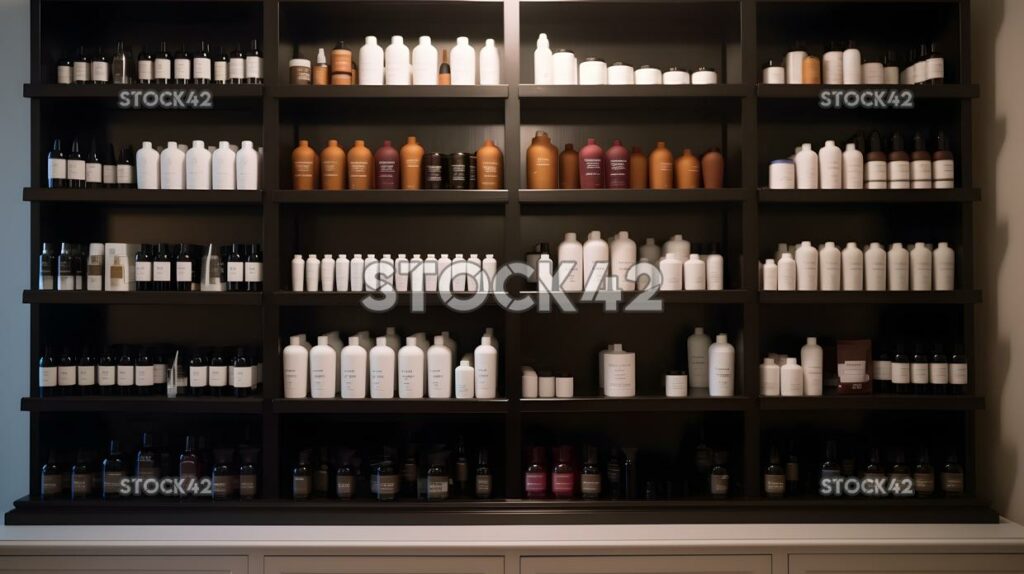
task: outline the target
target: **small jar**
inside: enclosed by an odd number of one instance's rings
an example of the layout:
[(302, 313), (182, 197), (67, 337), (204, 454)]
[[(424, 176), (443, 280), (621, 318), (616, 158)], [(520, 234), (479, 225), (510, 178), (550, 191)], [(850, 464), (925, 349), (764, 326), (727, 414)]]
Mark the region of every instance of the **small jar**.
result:
[(422, 159), (423, 172), (422, 179), (424, 189), (445, 189), (446, 183), (445, 156), (439, 153), (431, 152), (424, 155)]
[(688, 378), (686, 374), (677, 372), (672, 372), (665, 375), (665, 385), (666, 397), (671, 398), (680, 398), (687, 397), (688, 393)]
[(556, 394), (556, 378), (551, 374), (541, 372), (538, 377), (538, 394), (539, 398), (555, 398)]
[(353, 75), (350, 73), (332, 73), (331, 76), (331, 85), (353, 85)]
[(598, 58), (592, 57), (587, 59), (579, 65), (579, 85), (608, 85), (608, 68), (606, 63)]
[(633, 67), (621, 62), (616, 62), (607, 68), (608, 85), (634, 85), (634, 71)]
[(295, 85), (310, 85), (312, 80), (312, 73), (310, 60), (302, 58), (294, 58), (289, 60), (290, 84)]
[(780, 85), (786, 83), (785, 67), (772, 60), (769, 60), (764, 67), (762, 77), (762, 83), (766, 85)]
[(571, 50), (562, 49), (555, 53), (552, 58), (553, 66), (553, 85), (576, 85), (576, 64), (577, 60), (575, 55)]
[(709, 67), (701, 66), (692, 75), (692, 83), (696, 85), (703, 85), (718, 84), (718, 76), (716, 71)]
[(795, 189), (795, 164), (793, 160), (785, 159), (771, 161), (769, 168), (769, 189)]
[(573, 377), (566, 374), (560, 374), (555, 377), (555, 396), (558, 398), (572, 398), (574, 395), (574, 381)]
[(690, 73), (679, 68), (672, 67), (663, 73), (662, 79), (662, 83), (666, 85), (685, 85), (691, 83)]
[(884, 65), (880, 62), (864, 62), (862, 65), (862, 83), (870, 85), (881, 85), (885, 84), (884, 73)]
[(660, 69), (652, 67), (648, 65), (644, 65), (635, 71), (634, 77), (636, 85), (660, 85), (662, 82), (662, 74)]

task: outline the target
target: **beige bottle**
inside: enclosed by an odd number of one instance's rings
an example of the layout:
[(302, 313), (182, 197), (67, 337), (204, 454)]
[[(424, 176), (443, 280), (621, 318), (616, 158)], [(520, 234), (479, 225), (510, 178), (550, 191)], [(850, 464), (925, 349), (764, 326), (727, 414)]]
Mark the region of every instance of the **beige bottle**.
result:
[(804, 58), (802, 65), (802, 78), (803, 84), (821, 84), (821, 61), (819, 57), (813, 55), (809, 55)]
[(503, 159), (501, 150), (495, 145), (491, 139), (486, 139), (482, 147), (478, 149), (476, 155), (477, 169), (478, 189), (485, 190), (494, 190), (501, 189), (503, 184)]
[(330, 139), (327, 146), (323, 150), (320, 155), (321, 188), (326, 190), (339, 191), (344, 189), (345, 185), (346, 161), (346, 156), (345, 152), (336, 139)]
[(578, 152), (574, 149), (573, 144), (565, 144), (565, 148), (561, 153), (559, 157), (559, 188), (564, 189), (577, 189), (580, 187), (578, 162), (579, 160)]
[(558, 150), (552, 143), (547, 133), (543, 131), (537, 131), (527, 151), (527, 189), (554, 189), (558, 183)]
[(671, 189), (673, 185), (673, 157), (672, 153), (666, 146), (665, 142), (659, 140), (654, 150), (650, 153), (648, 162), (649, 184), (650, 189)]
[(373, 182), (374, 161), (372, 151), (366, 147), (364, 140), (356, 140), (353, 146), (347, 153), (349, 189), (354, 190), (368, 190), (373, 188)]
[(414, 136), (408, 136), (406, 144), (402, 146), (400, 150), (401, 180), (401, 188), (405, 190), (417, 190), (421, 189), (421, 179), (422, 175), (421, 166), (424, 153), (424, 148), (419, 144)]
[(700, 187), (700, 163), (698, 159), (689, 148), (686, 148), (681, 156), (675, 160), (676, 189), (694, 189)]
[(646, 189), (648, 185), (647, 183), (648, 173), (648, 162), (647, 157), (639, 146), (633, 146), (630, 158), (630, 189)]
[(309, 146), (308, 140), (300, 140), (298, 145), (292, 153), (293, 189), (298, 190), (310, 190), (314, 189), (315, 179), (315, 165), (317, 157), (315, 150)]

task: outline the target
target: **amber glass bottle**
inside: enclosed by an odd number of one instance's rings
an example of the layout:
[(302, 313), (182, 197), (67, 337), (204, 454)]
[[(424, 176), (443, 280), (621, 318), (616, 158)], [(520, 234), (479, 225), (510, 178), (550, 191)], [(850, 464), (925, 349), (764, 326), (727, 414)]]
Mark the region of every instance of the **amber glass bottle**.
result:
[(477, 152), (476, 156), (478, 184), (478, 189), (485, 190), (492, 190), (501, 189), (503, 182), (503, 159), (501, 150), (497, 147), (491, 139), (486, 139), (483, 145)]
[(547, 133), (543, 131), (537, 131), (527, 151), (527, 189), (551, 189), (556, 187), (558, 182), (558, 150), (552, 143)]
[(373, 184), (373, 167), (374, 163), (373, 154), (366, 146), (364, 140), (356, 140), (347, 155), (349, 189), (356, 190), (368, 190), (372, 188)]
[(331, 139), (320, 155), (321, 189), (336, 191), (344, 189), (345, 183), (346, 161), (345, 152), (336, 139)]
[(700, 187), (700, 161), (694, 156), (688, 147), (680, 157), (675, 160), (676, 189), (692, 189)]
[(298, 146), (293, 150), (292, 157), (293, 188), (296, 190), (310, 190), (314, 189), (314, 178), (315, 164), (317, 157), (315, 150), (309, 146), (308, 140), (300, 140)]
[(423, 147), (419, 144), (414, 136), (409, 136), (405, 145), (403, 145), (400, 151), (401, 175), (401, 188), (404, 190), (419, 190), (422, 186), (421, 182), (422, 174), (421, 166), (424, 153)]
[(658, 141), (655, 149), (651, 153), (648, 161), (649, 183), (650, 189), (671, 189), (673, 181), (673, 158), (672, 153), (666, 146), (665, 142)]
[(630, 182), (629, 187), (632, 189), (645, 189), (648, 185), (647, 181), (648, 175), (648, 163), (647, 156), (639, 146), (633, 146), (630, 156)]
[(574, 148), (572, 143), (566, 144), (559, 157), (559, 188), (564, 189), (577, 189), (580, 187), (579, 176), (579, 157), (578, 153)]

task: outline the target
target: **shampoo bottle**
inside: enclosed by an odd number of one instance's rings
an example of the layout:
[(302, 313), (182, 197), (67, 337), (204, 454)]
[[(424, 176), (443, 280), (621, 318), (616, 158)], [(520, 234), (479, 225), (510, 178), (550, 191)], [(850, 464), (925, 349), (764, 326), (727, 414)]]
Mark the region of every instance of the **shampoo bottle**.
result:
[(215, 190), (235, 190), (235, 171), (236, 155), (235, 151), (231, 149), (229, 142), (225, 141), (220, 141), (217, 148), (212, 155), (212, 188)]
[(886, 290), (887, 255), (884, 249), (879, 242), (872, 242), (864, 253), (864, 282), (865, 290), (877, 292)]
[(574, 149), (572, 144), (566, 144), (564, 149), (559, 156), (559, 188), (564, 189), (578, 189), (580, 186), (579, 173), (579, 153)]
[(949, 246), (947, 242), (939, 242), (933, 253), (934, 282), (933, 283), (934, 290), (939, 291), (952, 291), (954, 287), (955, 270), (954, 265), (955, 255), (953, 250)]
[(846, 149), (842, 155), (843, 174), (842, 175), (842, 188), (847, 189), (862, 189), (864, 186), (864, 160), (862, 152), (856, 148), (856, 144), (851, 142), (846, 144)]
[(421, 166), (424, 153), (424, 149), (417, 141), (416, 137), (408, 135), (406, 144), (402, 146), (400, 151), (401, 173), (401, 188), (405, 190), (416, 190), (420, 189), (422, 184), (421, 180), (422, 174)]
[(211, 189), (211, 180), (212, 154), (206, 147), (202, 140), (194, 140), (193, 145), (188, 151), (185, 157), (186, 173), (186, 189), (201, 190), (207, 190)]
[(726, 334), (717, 334), (715, 343), (711, 345), (708, 352), (709, 376), (709, 389), (711, 397), (728, 397), (734, 395), (735, 348), (728, 342)]
[(475, 393), (477, 399), (494, 399), (496, 395), (498, 372), (498, 354), (496, 348), (492, 346), (491, 337), (483, 335), (480, 345), (475, 348), (473, 364), (475, 381)]
[(501, 150), (497, 147), (491, 139), (486, 139), (483, 145), (477, 151), (476, 160), (478, 189), (483, 190), (494, 190), (501, 189), (503, 182), (503, 158)]
[(864, 254), (855, 242), (848, 242), (841, 254), (842, 264), (842, 287), (843, 291), (860, 291), (864, 289)]
[(804, 376), (802, 367), (797, 363), (797, 359), (792, 357), (787, 357), (780, 370), (781, 380), (780, 390), (782, 396), (786, 397), (799, 396), (803, 396), (804, 392)]
[(369, 351), (370, 394), (373, 399), (394, 398), (395, 392), (395, 367), (396, 359), (394, 350), (388, 346), (386, 337), (377, 337), (375, 346)]
[(692, 335), (687, 338), (687, 362), (689, 374), (689, 382), (692, 387), (696, 388), (707, 389), (709, 384), (708, 358), (709, 348), (711, 344), (710, 339), (704, 332), (703, 328), (697, 327)]
[(400, 349), (397, 356), (398, 366), (398, 386), (399, 398), (410, 399), (424, 398), (424, 385), (425, 355), (414, 337), (407, 337), (405, 346)]
[(310, 381), (310, 389), (312, 398), (331, 398), (335, 397), (337, 355), (333, 347), (329, 345), (327, 336), (318, 336), (317, 345), (312, 348), (309, 353)]
[(345, 185), (345, 176), (347, 169), (345, 152), (336, 139), (329, 139), (327, 145), (320, 154), (320, 187), (325, 190), (338, 191), (343, 190)]
[(675, 174), (676, 188), (681, 189), (692, 189), (699, 188), (701, 180), (700, 163), (698, 159), (694, 156), (689, 148), (685, 148), (682, 155), (675, 159)]
[(606, 160), (605, 174), (606, 178), (606, 187), (612, 189), (628, 189), (630, 185), (630, 152), (624, 147), (619, 139), (615, 139), (605, 154)]
[(597, 189), (605, 187), (605, 158), (603, 149), (597, 144), (595, 138), (588, 138), (587, 143), (579, 152), (579, 174), (580, 188), (585, 189)]
[[(136, 154), (136, 170), (137, 184), (139, 189), (160, 189), (160, 153), (152, 147), (152, 143), (148, 141), (143, 141), (141, 147)], [(232, 170), (235, 168), (232, 162)]]
[(788, 252), (782, 254), (777, 264), (778, 270), (778, 291), (795, 291), (797, 288), (797, 266), (796, 262), (790, 253)]
[(237, 190), (257, 190), (258, 188), (260, 165), (259, 155), (250, 140), (243, 140), (240, 148), (236, 153), (235, 176)]
[(284, 395), (286, 399), (297, 399), (306, 398), (308, 393), (308, 374), (310, 366), (309, 357), (309, 352), (301, 343), (301, 337), (292, 335), (289, 339), (289, 345), (284, 348), (282, 352)]
[(686, 291), (699, 291), (706, 290), (707, 284), (706, 263), (701, 258), (699, 254), (692, 253), (684, 264), (683, 272), (684, 280), (684, 287)]
[[(583, 291), (585, 277), (583, 272), (584, 258), (583, 245), (578, 241), (575, 233), (565, 233), (564, 239), (560, 244), (557, 251), (559, 274), (555, 283), (562, 291), (576, 293)], [(561, 273), (566, 265), (572, 265), (571, 269), (563, 274)]]
[(304, 139), (299, 141), (298, 146), (292, 151), (292, 163), (293, 189), (298, 190), (310, 190), (314, 189), (314, 169), (317, 159), (316, 152), (309, 145), (309, 141)]
[(553, 82), (553, 56), (547, 34), (541, 32), (537, 40), (537, 46), (534, 53), (534, 84), (541, 85), (551, 85)]
[(390, 44), (385, 51), (384, 61), (385, 83), (388, 85), (409, 85), (411, 81), (411, 75), (410, 52), (408, 48), (404, 43), (404, 38), (399, 35), (394, 35)]
[(819, 159), (817, 154), (813, 150), (811, 144), (805, 143), (795, 157), (797, 189), (817, 189), (819, 186)]
[[(813, 247), (809, 241), (803, 241), (800, 246), (796, 251), (796, 268), (797, 290), (802, 291), (814, 291), (818, 290), (818, 260), (819, 254), (817, 249)], [(782, 290), (782, 270), (780, 267), (780, 290)]]
[(911, 266), (910, 285), (912, 291), (928, 291), (932, 290), (933, 267), (932, 254), (931, 250), (922, 242), (917, 242), (914, 247), (910, 252), (910, 262)]
[(552, 143), (547, 133), (543, 131), (537, 131), (527, 151), (527, 189), (553, 189), (558, 187), (558, 150)]
[(366, 36), (364, 45), (359, 49), (358, 56), (358, 81), (359, 85), (384, 85), (384, 73), (385, 59), (384, 50), (378, 45), (376, 36)]
[(820, 189), (841, 189), (843, 184), (843, 153), (836, 145), (833, 140), (828, 140), (825, 144), (819, 151), (819, 167)]
[(766, 357), (759, 368), (760, 388), (760, 396), (780, 396), (781, 377), (780, 368), (773, 359)]
[(412, 81), (413, 85), (438, 85), (438, 76), (437, 72), (439, 64), (437, 48), (432, 45), (430, 36), (419, 36), (419, 44), (412, 50)]
[(361, 344), (358, 336), (350, 336), (347, 344), (342, 350), (340, 354), (341, 395), (343, 399), (357, 399), (366, 398), (367, 392), (368, 354), (366, 350)]
[(671, 189), (673, 184), (673, 178), (674, 172), (672, 152), (666, 146), (665, 142), (660, 141), (656, 143), (656, 147), (651, 153), (648, 160), (648, 184), (651, 189)]
[(500, 58), (495, 43), (494, 39), (489, 38), (485, 40), (485, 45), (480, 51), (480, 85), (496, 85), (500, 84)]
[(456, 39), (456, 45), (451, 51), (451, 85), (474, 85), (476, 82), (476, 51), (469, 43), (468, 37), (461, 36)]
[(357, 139), (347, 155), (347, 168), (349, 184), (349, 189), (354, 190), (368, 190), (373, 187), (374, 161), (373, 153), (365, 145), (364, 140)]
[(165, 189), (176, 190), (184, 188), (184, 170), (185, 154), (174, 141), (169, 141), (166, 148), (160, 152), (160, 177), (161, 189)]
[(819, 253), (819, 262), (820, 276), (819, 289), (822, 291), (837, 291), (841, 290), (841, 281), (842, 261), (841, 254), (835, 243), (830, 241), (825, 243)]
[(800, 363), (803, 370), (804, 386), (804, 394), (811, 396), (821, 396), (823, 391), (823, 349), (818, 345), (815, 337), (808, 337), (806, 343), (801, 349)]
[(629, 172), (630, 176), (629, 185), (630, 189), (644, 189), (648, 187), (648, 160), (646, 155), (639, 146), (633, 146), (630, 156), (629, 165)]
[(428, 398), (450, 398), (452, 393), (453, 355), (452, 351), (446, 344), (443, 336), (438, 335), (434, 337), (433, 343), (427, 351), (427, 369), (428, 375), (427, 388)]
[[(598, 291), (605, 288), (605, 278), (609, 273), (610, 249), (608, 244), (601, 236), (600, 231), (592, 231), (588, 233), (588, 238), (583, 247), (583, 262), (582, 277), (586, 291)], [(603, 265), (603, 272), (599, 273), (595, 271), (599, 264)]]
[(908, 250), (903, 247), (902, 243), (896, 242), (891, 245), (887, 258), (887, 269), (888, 287), (890, 291), (908, 291), (910, 288), (910, 255)]
[(628, 232), (624, 231), (620, 231), (616, 235), (610, 246), (611, 274), (616, 277), (619, 290), (626, 291), (633, 291), (635, 288), (635, 282), (627, 278), (630, 271), (637, 261), (637, 252), (636, 243), (629, 236)]
[(474, 398), (470, 395), (475, 392), (475, 370), (469, 359), (462, 359), (458, 367), (455, 368), (454, 375), (454, 385), (456, 390), (457, 398)]

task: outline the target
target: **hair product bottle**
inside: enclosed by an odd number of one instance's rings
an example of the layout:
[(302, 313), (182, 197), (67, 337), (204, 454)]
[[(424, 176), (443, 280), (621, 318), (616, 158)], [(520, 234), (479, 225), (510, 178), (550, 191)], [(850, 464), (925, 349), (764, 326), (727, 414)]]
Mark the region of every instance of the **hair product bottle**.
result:
[(624, 147), (619, 139), (614, 139), (612, 145), (606, 152), (606, 166), (605, 170), (607, 187), (611, 189), (628, 189), (630, 186), (630, 152)]
[(665, 141), (660, 141), (656, 143), (656, 148), (650, 153), (648, 161), (649, 185), (650, 189), (662, 189), (660, 190), (672, 189), (674, 172), (672, 152), (666, 146)]
[(639, 146), (633, 146), (630, 156), (629, 172), (630, 176), (629, 181), (629, 187), (632, 189), (643, 189), (647, 188), (648, 184), (647, 180), (648, 176), (648, 163), (647, 156)]
[(373, 186), (374, 160), (372, 152), (366, 146), (364, 140), (356, 139), (352, 148), (347, 153), (349, 189), (354, 190), (370, 190)]
[(576, 189), (580, 188), (579, 172), (579, 155), (571, 143), (567, 143), (564, 148), (559, 157), (559, 188), (564, 189)]
[(482, 190), (494, 190), (501, 189), (503, 182), (503, 159), (501, 150), (497, 147), (491, 139), (486, 139), (482, 147), (477, 150), (476, 159), (478, 178), (478, 188)]
[(405, 190), (416, 190), (421, 189), (422, 168), (421, 166), (424, 153), (423, 147), (419, 144), (414, 136), (408, 136), (406, 144), (402, 146), (400, 151), (401, 173), (401, 188)]
[(336, 191), (343, 190), (345, 185), (346, 161), (346, 156), (345, 152), (336, 139), (330, 139), (320, 155), (321, 188), (327, 190), (332, 190)]
[(599, 189), (605, 187), (605, 157), (603, 149), (597, 144), (595, 138), (588, 138), (587, 143), (580, 151), (579, 158), (580, 188), (585, 189)]
[(713, 147), (701, 157), (701, 173), (703, 180), (703, 187), (710, 189), (719, 189), (724, 187), (724, 158), (719, 148)]
[(553, 189), (557, 187), (558, 181), (558, 150), (552, 143), (547, 133), (543, 131), (537, 131), (527, 151), (527, 189)]
[(298, 190), (310, 190), (314, 189), (314, 164), (316, 156), (316, 152), (309, 145), (309, 141), (304, 139), (299, 141), (298, 146), (292, 151), (292, 157), (293, 189)]
[(694, 156), (689, 148), (685, 148), (681, 156), (675, 159), (675, 176), (677, 189), (695, 189), (700, 187), (701, 175), (699, 160)]

